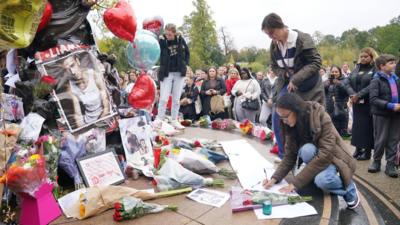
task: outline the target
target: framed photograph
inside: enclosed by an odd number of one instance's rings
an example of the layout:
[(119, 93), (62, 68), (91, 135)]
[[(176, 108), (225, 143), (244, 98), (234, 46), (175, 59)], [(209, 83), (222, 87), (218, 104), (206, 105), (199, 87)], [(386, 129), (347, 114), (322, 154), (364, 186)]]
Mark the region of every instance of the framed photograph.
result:
[(124, 173), (121, 168), (115, 153), (112, 151), (106, 151), (81, 158), (76, 160), (81, 174), (86, 186), (88, 187), (110, 185), (119, 184), (125, 182), (125, 177)]

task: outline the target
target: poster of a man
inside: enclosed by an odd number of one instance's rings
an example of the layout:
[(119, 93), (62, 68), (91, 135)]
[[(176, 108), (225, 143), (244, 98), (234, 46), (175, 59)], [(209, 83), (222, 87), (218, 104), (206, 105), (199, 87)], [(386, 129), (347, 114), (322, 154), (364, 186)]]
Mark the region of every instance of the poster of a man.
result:
[(151, 139), (151, 134), (152, 130), (150, 125), (146, 122), (146, 118), (143, 116), (132, 117), (134, 118), (123, 119), (119, 120), (119, 126), (121, 138), (125, 153), (127, 162), (128, 165), (140, 170), (147, 176), (150, 177), (152, 176), (152, 167), (154, 159), (152, 148)]
[(55, 89), (55, 98), (65, 125), (71, 132), (75, 132), (101, 121), (109, 118), (115, 115), (112, 105), (112, 101), (108, 93), (103, 76), (104, 72), (104, 67), (90, 50), (79, 50), (63, 56), (57, 56), (44, 62), (41, 62), (38, 66), (39, 71), (44, 75), (52, 75), (57, 81), (57, 85)]
[[(95, 74), (94, 70), (88, 68), (80, 67), (80, 63), (79, 59), (76, 55), (72, 55), (65, 59), (62, 64), (67, 74), (71, 76), (71, 79), (69, 81), (70, 90), (72, 94), (71, 98), (72, 97), (74, 109), (77, 115), (76, 122), (79, 127), (85, 124), (89, 124), (94, 122), (100, 118), (104, 117), (110, 114), (110, 105), (105, 85), (102, 79), (102, 74)], [(84, 110), (79, 113), (80, 109), (80, 103), (82, 103)]]

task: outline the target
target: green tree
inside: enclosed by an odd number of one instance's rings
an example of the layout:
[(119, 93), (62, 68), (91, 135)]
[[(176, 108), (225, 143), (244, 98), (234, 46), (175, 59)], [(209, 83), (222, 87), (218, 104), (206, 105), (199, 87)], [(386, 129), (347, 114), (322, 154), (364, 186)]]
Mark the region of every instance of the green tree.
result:
[(125, 41), (115, 37), (111, 38), (106, 38), (98, 40), (97, 39), (97, 44), (100, 51), (100, 52), (108, 54), (115, 54), (117, 58), (117, 60), (115, 66), (116, 67), (118, 71), (126, 71), (130, 69), (132, 69), (131, 68), (128, 63), (126, 55), (126, 49), (128, 44), (129, 43)]
[(211, 12), (206, 0), (195, 0), (192, 2), (195, 9), (190, 15), (184, 17), (184, 22), (181, 28), (184, 34), (186, 33), (190, 50), (191, 57), (190, 64), (191, 68), (203, 68), (207, 66), (220, 64), (225, 60), (221, 60), (222, 52), (218, 44), (218, 39), (215, 22), (212, 17)]

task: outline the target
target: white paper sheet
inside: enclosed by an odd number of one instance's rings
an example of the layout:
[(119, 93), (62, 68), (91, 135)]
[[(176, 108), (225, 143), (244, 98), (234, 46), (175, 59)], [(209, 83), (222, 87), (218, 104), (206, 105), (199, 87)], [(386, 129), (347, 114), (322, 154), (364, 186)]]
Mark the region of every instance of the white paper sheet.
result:
[(19, 139), (26, 141), (36, 141), (38, 138), (40, 134), (41, 128), (42, 130), (42, 125), (45, 120), (43, 117), (36, 113), (31, 112), (23, 119), (20, 125), (22, 130), (21, 135), (20, 133)]
[(187, 197), (195, 201), (203, 204), (210, 205), (216, 207), (220, 207), (226, 203), (226, 202), (230, 197), (231, 196), (227, 193), (221, 192), (208, 189), (197, 189), (188, 194)]
[(71, 218), (75, 216), (75, 215), (79, 215), (79, 208), (76, 208), (74, 207), (79, 200), (80, 193), (81, 194), (86, 192), (86, 190), (87, 189), (83, 188), (70, 193), (58, 199), (59, 206), (60, 206), (64, 214), (67, 218)]
[(316, 215), (317, 211), (312, 206), (307, 203), (299, 203), (297, 204), (292, 205), (276, 206), (272, 207), (272, 214), (270, 215), (264, 215), (262, 211), (262, 209), (255, 209), (254, 211), (258, 219), (267, 219), (288, 218), (292, 218), (306, 216), (312, 215)]
[[(270, 179), (274, 172), (273, 164), (269, 162), (262, 156), (245, 140), (235, 140), (233, 141), (225, 141), (221, 142), (225, 152), (228, 156), (232, 167), (237, 173), (238, 178), (243, 188), (246, 189), (261, 190), (280, 194), (279, 189), (286, 186), (288, 184), (284, 179), (278, 184), (274, 185), (271, 189), (265, 190), (262, 186), (262, 181), (267, 177)], [(317, 214), (316, 209), (307, 203), (298, 203), (300, 204), (279, 206), (273, 207), (271, 216), (264, 216), (261, 209), (254, 210), (258, 219), (290, 218)]]

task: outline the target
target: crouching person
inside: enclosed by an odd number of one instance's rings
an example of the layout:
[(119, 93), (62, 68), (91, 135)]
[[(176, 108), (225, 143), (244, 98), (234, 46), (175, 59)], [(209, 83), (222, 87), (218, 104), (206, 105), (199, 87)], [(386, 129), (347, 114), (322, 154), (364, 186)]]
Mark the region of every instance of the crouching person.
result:
[(279, 191), (285, 193), (290, 193), (296, 189), (300, 189), (312, 181), (320, 188), (328, 192), (342, 196), (346, 202), (349, 209), (353, 209), (357, 207), (359, 203), (359, 198), (357, 190), (352, 178), (356, 168), (355, 162), (341, 137), (335, 128), (328, 113), (326, 113), (324, 107), (316, 102), (305, 101), (295, 94), (289, 93), (279, 97), (276, 106), (276, 111), (279, 115), (281, 120), (280, 125), (283, 133), (284, 141), (284, 150), (285, 154), (282, 161), (270, 180), (264, 180), (263, 184), (266, 189), (281, 181), (295, 166), (298, 159), (306, 164), (304, 168), (295, 176), (290, 184)]

